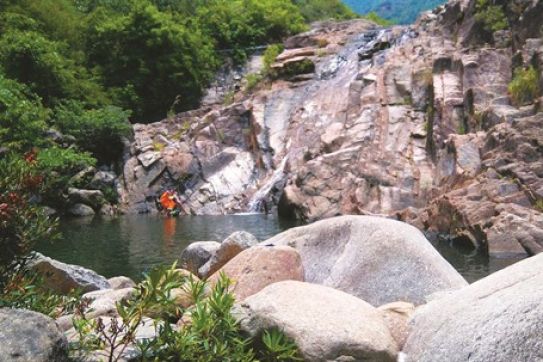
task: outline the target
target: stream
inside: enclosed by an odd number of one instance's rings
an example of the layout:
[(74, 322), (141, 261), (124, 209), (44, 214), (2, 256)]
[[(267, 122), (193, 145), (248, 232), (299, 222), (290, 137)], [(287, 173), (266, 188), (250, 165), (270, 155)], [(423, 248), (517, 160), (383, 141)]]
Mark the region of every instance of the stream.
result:
[[(244, 215), (200, 216), (183, 216), (176, 218), (167, 218), (157, 215), (127, 215), (115, 218), (101, 218), (61, 219), (60, 229), (63, 238), (53, 243), (45, 243), (38, 245), (37, 250), (48, 256), (66, 263), (81, 265), (91, 269), (107, 277), (122, 275), (128, 276), (136, 280), (141, 280), (142, 273), (159, 264), (172, 263), (180, 256), (183, 249), (193, 241), (221, 241), (235, 231), (242, 230), (248, 231), (262, 241), (292, 227), (299, 225), (296, 221), (282, 219), (275, 215), (253, 214)], [(459, 248), (444, 240), (431, 242), (441, 254), (471, 283), (516, 261), (509, 259), (491, 259), (473, 250)]]

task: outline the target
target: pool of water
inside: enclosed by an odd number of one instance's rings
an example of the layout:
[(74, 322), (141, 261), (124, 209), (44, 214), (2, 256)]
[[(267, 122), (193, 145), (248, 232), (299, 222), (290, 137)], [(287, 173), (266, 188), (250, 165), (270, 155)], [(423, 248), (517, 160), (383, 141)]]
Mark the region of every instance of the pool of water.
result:
[[(111, 219), (104, 218), (66, 219), (61, 221), (62, 239), (54, 243), (45, 243), (38, 246), (37, 250), (48, 256), (67, 263), (85, 266), (107, 277), (125, 275), (137, 280), (141, 279), (142, 273), (158, 264), (171, 263), (179, 258), (183, 249), (192, 241), (222, 240), (235, 231), (246, 230), (262, 241), (274, 235), (297, 225), (295, 221), (282, 219), (274, 215), (248, 215), (204, 216), (184, 216), (176, 218), (167, 218), (157, 215), (128, 215)], [(443, 239), (434, 238), (432, 242), (438, 251), (471, 283), (516, 261), (508, 259), (490, 259), (473, 250), (458, 247)]]
[(62, 239), (53, 243), (43, 243), (35, 249), (48, 256), (66, 263), (81, 265), (91, 269), (107, 277), (123, 275), (139, 280), (142, 273), (158, 264), (171, 263), (179, 258), (183, 249), (193, 241), (221, 241), (235, 231), (246, 230), (262, 241), (289, 228), (297, 225), (296, 221), (281, 219), (273, 215), (254, 214), (250, 215), (202, 216), (183, 216), (175, 218), (168, 218), (158, 215), (127, 215), (116, 218), (79, 218), (61, 220), (60, 228)]

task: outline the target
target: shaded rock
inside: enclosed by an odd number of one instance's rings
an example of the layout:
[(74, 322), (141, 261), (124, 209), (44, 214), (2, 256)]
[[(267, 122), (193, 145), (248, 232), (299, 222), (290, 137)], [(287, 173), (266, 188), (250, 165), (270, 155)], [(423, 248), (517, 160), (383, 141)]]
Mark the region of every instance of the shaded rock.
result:
[(543, 359), (543, 345), (541, 338), (543, 331), (543, 282), (543, 255), (538, 255), (526, 260), (519, 262), (438, 300), (431, 302), (417, 310), (411, 323), (411, 330), (404, 350), (408, 361), (473, 361), (477, 362), (490, 361), (502, 362), (517, 361), (537, 361)]
[(81, 217), (90, 216), (94, 216), (95, 212), (91, 207), (84, 204), (79, 203), (74, 205), (68, 209), (68, 213), (72, 216)]
[(416, 304), (423, 304), (425, 296), (440, 290), (462, 287), (467, 284), (460, 274), (436, 251), (419, 230), (405, 223), (383, 218), (366, 216), (343, 216), (320, 221), (313, 224), (288, 230), (262, 243), (266, 245), (287, 245), (296, 249), (301, 255), (306, 281), (333, 287), (363, 299), (376, 306), (399, 300), (403, 300)]
[(86, 315), (89, 318), (94, 318), (105, 315), (110, 316), (117, 316), (117, 309), (116, 304), (124, 300), (130, 299), (135, 294), (135, 289), (131, 287), (122, 289), (104, 289), (86, 293), (81, 297), (90, 300)]
[(211, 257), (198, 271), (199, 276), (204, 279), (210, 276), (223, 266), (230, 260), (242, 251), (258, 244), (258, 240), (250, 233), (243, 231), (239, 231), (232, 234), (224, 240), (222, 242), (219, 248)]
[(249, 296), (258, 292), (267, 286), (274, 283), (286, 280), (294, 280), (303, 281), (303, 269), (300, 256), (296, 250), (287, 246), (278, 246), (274, 247), (262, 246), (255, 246), (240, 253), (210, 277), (209, 281), (213, 284), (219, 279), (221, 273), (225, 273), (234, 283), (232, 291), (238, 300), (243, 300)]
[(415, 311), (415, 307), (412, 303), (400, 302), (393, 302), (377, 307), (382, 316), (387, 326), (399, 349), (402, 349), (407, 339), (409, 330), (408, 323)]
[(87, 190), (72, 188), (68, 188), (68, 195), (70, 202), (75, 204), (79, 203), (84, 204), (90, 206), (95, 210), (100, 209), (101, 205), (103, 205), (106, 201), (102, 192), (98, 190)]
[(204, 265), (217, 251), (220, 247), (221, 243), (214, 241), (198, 241), (192, 243), (184, 249), (181, 255), (180, 260), (180, 266), (185, 269), (198, 276), (198, 269)]
[(27, 310), (2, 308), (0, 311), (0, 361), (43, 362), (55, 361), (57, 362), (68, 361), (68, 344), (66, 339), (59, 329), (54, 320), (42, 314)]
[(106, 171), (98, 171), (93, 177), (91, 181), (90, 186), (93, 188), (100, 189), (104, 187), (110, 187), (114, 185), (115, 183), (116, 177), (115, 173)]
[(327, 287), (295, 281), (284, 281), (269, 286), (234, 307), (233, 314), (240, 322), (242, 330), (255, 337), (259, 335), (266, 329), (277, 328), (295, 341), (305, 361), (396, 361), (397, 347), (378, 311), (366, 302), (348, 294)]
[(102, 276), (91, 270), (80, 266), (67, 264), (58, 261), (42, 255), (36, 252), (36, 258), (31, 261), (28, 267), (42, 275), (44, 281), (44, 285), (48, 288), (62, 294), (66, 294), (72, 290), (76, 289), (80, 289), (85, 292), (110, 288), (108, 281)]
[(108, 279), (108, 282), (111, 288), (116, 290), (117, 289), (132, 288), (136, 286), (136, 284), (131, 278), (124, 276), (116, 276), (118, 277), (113, 277)]

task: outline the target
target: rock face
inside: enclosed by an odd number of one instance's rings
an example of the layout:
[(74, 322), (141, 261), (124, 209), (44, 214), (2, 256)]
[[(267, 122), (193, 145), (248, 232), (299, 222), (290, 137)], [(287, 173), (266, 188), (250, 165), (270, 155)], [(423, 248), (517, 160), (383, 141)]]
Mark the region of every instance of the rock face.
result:
[(180, 260), (180, 266), (185, 269), (189, 271), (195, 275), (198, 275), (198, 269), (202, 267), (217, 251), (220, 247), (221, 244), (215, 241), (199, 241), (192, 243), (184, 249), (181, 255)]
[(80, 266), (67, 264), (58, 261), (44, 256), (36, 252), (36, 258), (30, 262), (29, 267), (43, 276), (45, 286), (61, 294), (65, 294), (74, 289), (80, 289), (85, 292), (111, 288), (107, 280), (93, 271)]
[(199, 276), (204, 279), (216, 272), (230, 260), (244, 250), (249, 248), (258, 244), (258, 240), (250, 233), (243, 231), (239, 231), (234, 233), (224, 240), (222, 242), (219, 248), (203, 266), (198, 271)]
[(418, 309), (411, 324), (411, 330), (404, 349), (408, 361), (468, 361), (536, 361), (543, 360), (543, 345), (541, 338), (543, 331), (543, 276), (543, 254), (518, 263), (491, 275), (446, 297), (430, 303)]
[(55, 323), (51, 318), (35, 312), (25, 310), (2, 308), (0, 311), (0, 360), (4, 361), (25, 362), (29, 361), (36, 362), (42, 362), (57, 361), (59, 362), (68, 361), (68, 342)]
[(416, 228), (404, 223), (383, 218), (366, 216), (344, 216), (320, 221), (313, 224), (288, 230), (262, 243), (264, 245), (287, 245), (293, 247), (300, 253), (304, 269), (305, 281), (325, 285), (356, 296), (376, 306), (400, 300), (418, 304), (425, 304), (425, 296), (441, 290), (464, 287), (467, 283), (449, 263), (442, 257)]
[(375, 308), (360, 299), (328, 287), (293, 281), (286, 281), (271, 285), (234, 307), (233, 314), (241, 323), (241, 328), (252, 336), (257, 336), (266, 329), (278, 328), (295, 341), (305, 361), (315, 362), (336, 361), (396, 361), (397, 348), (382, 318)]
[(121, 201), (128, 211), (147, 211), (153, 209), (153, 197), (163, 188), (181, 184), (184, 214), (218, 214), (242, 211), (264, 211), (277, 204), (281, 214), (311, 221), (342, 214), (385, 215), (406, 221), (420, 228), (449, 234), (497, 257), (526, 256), (543, 250), (543, 219), (541, 211), (543, 183), (541, 135), (542, 115), (539, 99), (532, 99), (520, 106), (513, 104), (508, 89), (515, 68), (532, 64), (541, 72), (543, 61), (541, 0), (517, 2), (515, 6), (502, 6), (511, 28), (493, 33), (476, 16), (476, 0), (451, 0), (445, 5), (425, 14), (413, 26), (382, 29), (362, 20), (339, 23), (320, 23), (307, 33), (297, 35), (285, 41), (286, 51), (277, 58), (276, 66), (282, 70), (290, 64), (308, 74), (291, 74), (248, 94), (236, 93), (234, 104), (207, 106), (154, 124), (134, 126), (135, 138), (127, 154), (121, 185)]
[(243, 300), (249, 296), (258, 292), (267, 286), (274, 283), (286, 280), (304, 281), (302, 262), (300, 256), (296, 250), (287, 246), (268, 247), (266, 246), (257, 246), (243, 251), (231, 260), (222, 268), (212, 275), (209, 280), (213, 283), (219, 278), (221, 273), (225, 274), (234, 282), (232, 291), (238, 300)]

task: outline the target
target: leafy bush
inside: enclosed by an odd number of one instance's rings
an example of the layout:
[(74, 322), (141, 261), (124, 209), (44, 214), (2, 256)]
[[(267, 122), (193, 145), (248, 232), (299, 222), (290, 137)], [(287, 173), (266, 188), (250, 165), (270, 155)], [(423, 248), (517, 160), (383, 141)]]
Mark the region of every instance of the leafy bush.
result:
[[(74, 324), (79, 334), (79, 342), (71, 346), (73, 355), (78, 356), (95, 349), (106, 349), (112, 362), (123, 351), (129, 343), (136, 343), (143, 360), (166, 361), (190, 361), (201, 362), (224, 361), (294, 361), (299, 360), (296, 346), (278, 330), (266, 332), (258, 343), (243, 336), (237, 323), (230, 312), (236, 300), (229, 290), (231, 283), (223, 274), (211, 289), (206, 283), (182, 275), (175, 269), (175, 265), (170, 268), (159, 267), (150, 272), (142, 283), (137, 286), (135, 295), (130, 299), (117, 305), (117, 310), (121, 320), (107, 323), (101, 318), (90, 320), (85, 317), (85, 313), (80, 309)], [(135, 342), (135, 332), (145, 316), (154, 316), (158, 336), (152, 339)], [(185, 310), (175, 303), (174, 290), (183, 289), (195, 304)], [(183, 322), (177, 330), (169, 324), (181, 318)], [(252, 346), (257, 346), (256, 352)]]
[(77, 143), (82, 149), (93, 153), (100, 161), (109, 162), (117, 160), (121, 155), (123, 148), (121, 139), (125, 136), (129, 135), (131, 131), (131, 126), (128, 120), (130, 112), (114, 106), (108, 106), (96, 109), (85, 109), (84, 105), (80, 102), (66, 102), (55, 109), (55, 125), (64, 133), (75, 137)]
[(41, 241), (55, 237), (54, 228), (56, 221), (47, 217), (42, 209), (32, 201), (38, 193), (42, 190), (44, 178), (36, 166), (35, 154), (31, 153), (24, 159), (12, 155), (0, 160), (0, 287), (4, 286), (11, 276), (25, 261), (35, 244)]
[(514, 73), (514, 77), (508, 87), (509, 92), (514, 104), (520, 106), (532, 102), (540, 95), (539, 78), (539, 72), (532, 66), (525, 68), (517, 68)]
[(282, 53), (284, 48), (282, 44), (272, 44), (267, 47), (263, 55), (263, 62), (264, 72), (269, 73), (271, 65), (274, 63), (278, 55)]
[(40, 151), (37, 156), (37, 168), (43, 174), (49, 176), (43, 181), (42, 189), (40, 193), (44, 202), (48, 205), (55, 207), (63, 207), (65, 203), (63, 194), (69, 185), (69, 181), (73, 175), (87, 167), (95, 165), (96, 161), (89, 153), (79, 152), (71, 148), (63, 149), (56, 146)]
[(483, 24), (484, 29), (490, 32), (493, 32), (506, 29), (508, 28), (508, 22), (505, 14), (501, 5), (497, 5), (489, 3), (493, 0), (477, 0), (476, 4), (475, 15), (475, 20)]
[(11, 275), (1, 290), (0, 307), (28, 309), (47, 315), (53, 318), (57, 318), (62, 315), (72, 313), (79, 302), (81, 291), (73, 291), (68, 295), (59, 295), (45, 288), (42, 277), (35, 273), (20, 269)]
[(49, 116), (49, 111), (42, 106), (39, 98), (34, 95), (23, 85), (14, 81), (7, 79), (0, 74), (0, 144), (3, 146), (15, 151), (24, 151), (33, 146), (42, 146), (46, 142), (43, 138), (43, 134), (46, 128), (46, 122)]
[(248, 92), (252, 91), (263, 79), (263, 75), (255, 73), (251, 73), (246, 75), (246, 80), (245, 91)]

